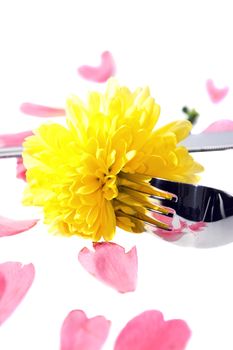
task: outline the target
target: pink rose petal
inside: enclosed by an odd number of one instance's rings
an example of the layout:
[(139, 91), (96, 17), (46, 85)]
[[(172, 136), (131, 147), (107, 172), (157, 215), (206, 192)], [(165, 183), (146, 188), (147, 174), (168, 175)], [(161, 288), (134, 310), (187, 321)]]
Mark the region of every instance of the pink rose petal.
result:
[(152, 214), (154, 218), (162, 222), (167, 224), (170, 228), (170, 230), (169, 231), (161, 228), (156, 228), (153, 232), (160, 237), (165, 240), (171, 242), (179, 240), (184, 234), (185, 232), (183, 231), (187, 228), (187, 224), (186, 221), (182, 220), (179, 220), (179, 224), (178, 227), (175, 227), (173, 223), (173, 218), (171, 217), (162, 215), (155, 212), (152, 213), (154, 214)]
[(34, 226), (35, 226), (38, 221), (37, 219), (25, 220), (14, 220), (1, 216), (0, 217), (0, 237), (16, 235), (17, 234), (28, 230)]
[(35, 272), (33, 264), (23, 265), (18, 262), (7, 262), (0, 265), (0, 325), (10, 316), (21, 301), (22, 300), (32, 284), (34, 278)]
[(72, 310), (65, 319), (62, 326), (61, 331), (61, 341), (60, 350), (97, 350), (101, 349), (108, 335), (111, 323), (102, 316), (97, 316), (89, 319), (82, 310)]
[(176, 320), (164, 321), (163, 315), (161, 312), (154, 310), (150, 310), (142, 313), (129, 321), (120, 333), (115, 344), (114, 350), (127, 350), (131, 349), (136, 350), (184, 350), (191, 335), (191, 332), (185, 321), (181, 320)]
[(52, 117), (65, 116), (65, 110), (62, 108), (55, 108), (41, 105), (30, 103), (23, 103), (22, 105), (21, 103), (20, 109), (22, 113), (34, 116), (41, 117)]
[(207, 227), (207, 223), (205, 222), (204, 222), (200, 221), (202, 222), (197, 222), (192, 224), (188, 226), (190, 230), (195, 231), (193, 232), (198, 232), (203, 231), (204, 228)]
[(233, 121), (231, 120), (223, 119), (225, 120), (220, 120), (215, 122), (211, 124), (203, 131), (204, 133), (211, 132), (218, 132), (233, 131)]
[(32, 135), (33, 134), (32, 131), (26, 131), (22, 132), (13, 134), (4, 134), (0, 135), (0, 147), (14, 147), (21, 146), (24, 141), (25, 138)]
[(93, 67), (86, 65), (82, 66), (78, 68), (78, 72), (82, 78), (92, 81), (100, 83), (107, 81), (111, 76), (114, 76), (116, 70), (115, 65), (115, 63), (112, 54), (108, 51), (106, 51), (102, 53), (101, 58), (101, 62), (99, 66), (97, 67)]
[(217, 88), (214, 84), (213, 80), (210, 79), (206, 81), (206, 88), (210, 98), (213, 103), (218, 103), (225, 98), (228, 93), (229, 89), (228, 87), (225, 87), (221, 89)]
[(133, 247), (130, 251), (126, 253), (124, 248), (114, 243), (106, 242), (101, 243), (94, 243), (93, 246), (95, 250), (94, 252), (89, 250), (88, 248), (83, 248), (79, 253), (78, 257), (79, 261), (84, 268), (91, 274), (95, 276), (96, 278), (114, 288), (118, 291), (124, 293), (136, 290), (138, 265), (137, 252), (136, 247)]
[(19, 179), (26, 181), (26, 169), (23, 163), (23, 161), (22, 157), (18, 158), (17, 157), (16, 173), (16, 177)]
[(185, 221), (181, 220), (180, 221), (180, 226), (171, 230), (170, 231), (159, 228), (155, 229), (154, 232), (157, 235), (163, 239), (170, 242), (174, 242), (180, 239), (185, 233), (185, 229), (188, 227)]
[(6, 286), (6, 281), (3, 275), (0, 273), (0, 301), (4, 293)]
[[(166, 219), (168, 218), (164, 218), (163, 221), (169, 223), (170, 227), (171, 225), (171, 229), (170, 231), (159, 228), (154, 229), (154, 233), (163, 239), (167, 241), (173, 242), (178, 240), (182, 238), (182, 236), (188, 233), (199, 232), (204, 230), (204, 229), (207, 225), (207, 223), (203, 222), (198, 222), (190, 224), (187, 221), (179, 219), (179, 221), (174, 224), (173, 224), (168, 220), (172, 220), (172, 218)], [(156, 213), (156, 216), (153, 214), (156, 218), (158, 218)]]

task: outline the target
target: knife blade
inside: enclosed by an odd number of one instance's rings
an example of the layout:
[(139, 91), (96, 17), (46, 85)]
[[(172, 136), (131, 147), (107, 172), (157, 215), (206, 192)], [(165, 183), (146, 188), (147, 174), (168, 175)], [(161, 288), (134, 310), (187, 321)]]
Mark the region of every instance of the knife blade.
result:
[(192, 134), (180, 143), (180, 145), (186, 146), (190, 153), (191, 152), (198, 152), (215, 151), (219, 151), (224, 150), (233, 149), (233, 131), (226, 131), (222, 132), (214, 132), (208, 133)]
[[(182, 141), (179, 145), (185, 146), (189, 151), (190, 153), (195, 152), (219, 151), (224, 150), (233, 149), (233, 131), (225, 131), (223, 132), (202, 133), (198, 134), (190, 134), (186, 139)], [(12, 147), (0, 148), (0, 158), (4, 158), (21, 157), (23, 149), (22, 145), (17, 147)]]

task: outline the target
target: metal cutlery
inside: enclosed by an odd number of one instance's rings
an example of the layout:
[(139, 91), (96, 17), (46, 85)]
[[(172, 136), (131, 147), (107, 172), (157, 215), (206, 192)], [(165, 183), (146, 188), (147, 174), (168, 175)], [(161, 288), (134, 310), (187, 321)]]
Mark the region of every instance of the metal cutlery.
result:
[[(233, 196), (223, 191), (209, 187), (176, 182), (163, 179), (153, 178), (149, 184), (142, 185), (129, 175), (129, 178), (119, 178), (119, 185), (129, 196), (119, 196), (114, 203), (116, 215), (127, 217), (138, 227), (139, 232), (144, 231), (152, 232), (166, 240), (175, 242), (183, 246), (193, 246), (203, 248), (213, 247), (222, 245), (233, 242)], [(180, 144), (187, 147), (190, 152), (217, 151), (233, 148), (233, 132), (221, 132), (214, 133), (191, 135)], [(21, 157), (23, 149), (22, 146), (14, 147), (0, 148), (0, 158), (4, 158)], [(129, 213), (129, 206), (132, 211)]]
[[(233, 149), (233, 131), (226, 131), (222, 132), (213, 132), (209, 133), (191, 134), (184, 140), (179, 144), (184, 146), (188, 149), (190, 153), (195, 152), (218, 151), (222, 150)], [(20, 145), (16, 147), (0, 147), (0, 158), (20, 157), (24, 148)]]
[(221, 190), (205, 186), (182, 183), (161, 179), (153, 178), (150, 183), (156, 188), (173, 193), (177, 197), (177, 201), (169, 201), (166, 199), (161, 200), (161, 205), (168, 206), (175, 212), (172, 222), (172, 229), (170, 233), (156, 228), (153, 232), (159, 234), (163, 239), (175, 241), (178, 244), (184, 246), (192, 246), (202, 248), (207, 248), (221, 246), (233, 242), (233, 196), (230, 194)]

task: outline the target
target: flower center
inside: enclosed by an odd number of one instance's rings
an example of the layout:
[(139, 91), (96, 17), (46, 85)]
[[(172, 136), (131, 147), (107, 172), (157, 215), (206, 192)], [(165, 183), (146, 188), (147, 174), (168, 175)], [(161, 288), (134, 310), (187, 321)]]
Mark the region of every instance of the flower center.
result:
[(117, 197), (118, 195), (117, 182), (116, 184), (117, 177), (114, 175), (105, 175), (103, 179), (103, 183), (102, 190), (104, 194), (104, 198), (108, 200), (112, 200), (112, 199)]

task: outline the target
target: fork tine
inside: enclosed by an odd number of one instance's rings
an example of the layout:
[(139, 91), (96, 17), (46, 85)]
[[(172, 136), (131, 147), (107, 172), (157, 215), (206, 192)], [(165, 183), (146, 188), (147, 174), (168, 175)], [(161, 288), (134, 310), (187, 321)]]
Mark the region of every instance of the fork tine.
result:
[[(127, 228), (133, 231), (137, 230), (137, 232), (150, 231), (159, 228), (166, 230), (171, 230), (171, 221), (176, 211), (169, 206), (164, 206), (160, 203), (164, 201), (170, 202), (171, 201), (177, 201), (177, 196), (172, 193), (153, 187), (150, 183), (151, 178), (140, 174), (134, 174), (134, 175), (122, 173), (118, 177), (118, 186), (119, 192), (117, 198), (113, 200), (114, 210), (117, 214), (118, 219), (122, 219), (118, 226), (123, 227), (126, 223)], [(148, 226), (152, 227), (148, 231)], [(123, 218), (125, 219), (125, 224), (124, 222)], [(134, 228), (130, 225), (134, 225)]]
[(153, 198), (145, 194), (132, 190), (124, 189), (124, 193), (119, 192), (117, 199), (114, 199), (113, 203), (114, 207), (114, 211), (118, 214), (115, 216), (126, 217), (134, 224), (137, 229), (137, 232), (141, 232), (146, 231), (145, 225), (149, 225), (153, 227), (153, 229), (160, 228), (167, 230), (171, 229), (171, 224), (172, 218), (175, 212), (173, 209), (168, 208), (152, 203)]
[(174, 210), (169, 207), (165, 207), (160, 204), (161, 200), (158, 200), (150, 195), (134, 190), (127, 188), (124, 187), (124, 191), (123, 192), (119, 192), (117, 200), (132, 207), (136, 207), (140, 208), (143, 207), (146, 209), (160, 213), (169, 216), (173, 216), (174, 214)]
[(201, 221), (208, 222), (212, 222), (220, 220), (233, 215), (233, 196), (230, 194), (221, 190), (201, 185), (194, 185), (186, 183), (183, 183), (161, 179), (153, 178), (151, 181), (152, 186), (160, 187), (163, 190), (167, 190), (171, 191), (176, 194), (178, 199), (176, 203), (170, 202), (165, 199), (161, 202), (174, 208), (177, 214), (182, 217), (191, 221), (197, 222)]
[[(145, 176), (144, 176), (140, 174), (134, 174), (132, 177), (131, 174), (126, 174), (124, 173), (123, 175), (119, 174), (118, 177), (118, 185), (120, 186), (124, 186), (125, 188), (129, 188), (135, 190), (135, 191), (144, 193), (152, 196), (158, 199), (164, 199), (176, 201), (178, 197), (174, 194), (164, 190), (157, 188), (150, 183), (151, 178), (148, 177), (148, 182), (144, 182), (143, 185), (141, 180), (140, 182), (140, 178), (145, 181)], [(138, 181), (135, 181), (135, 177), (137, 179), (138, 176)]]
[(133, 232), (143, 232), (147, 231), (146, 225), (147, 226), (151, 226), (155, 231), (155, 228), (159, 228), (170, 231), (171, 229), (170, 225), (147, 215), (139, 212), (136, 212), (132, 215), (126, 213), (120, 210), (118, 210), (117, 212), (116, 210), (116, 215), (118, 223), (118, 224), (121, 228), (121, 225), (119, 225), (119, 220), (122, 216), (123, 217), (130, 219), (135, 225), (136, 229), (139, 228), (138, 230), (132, 229)]

